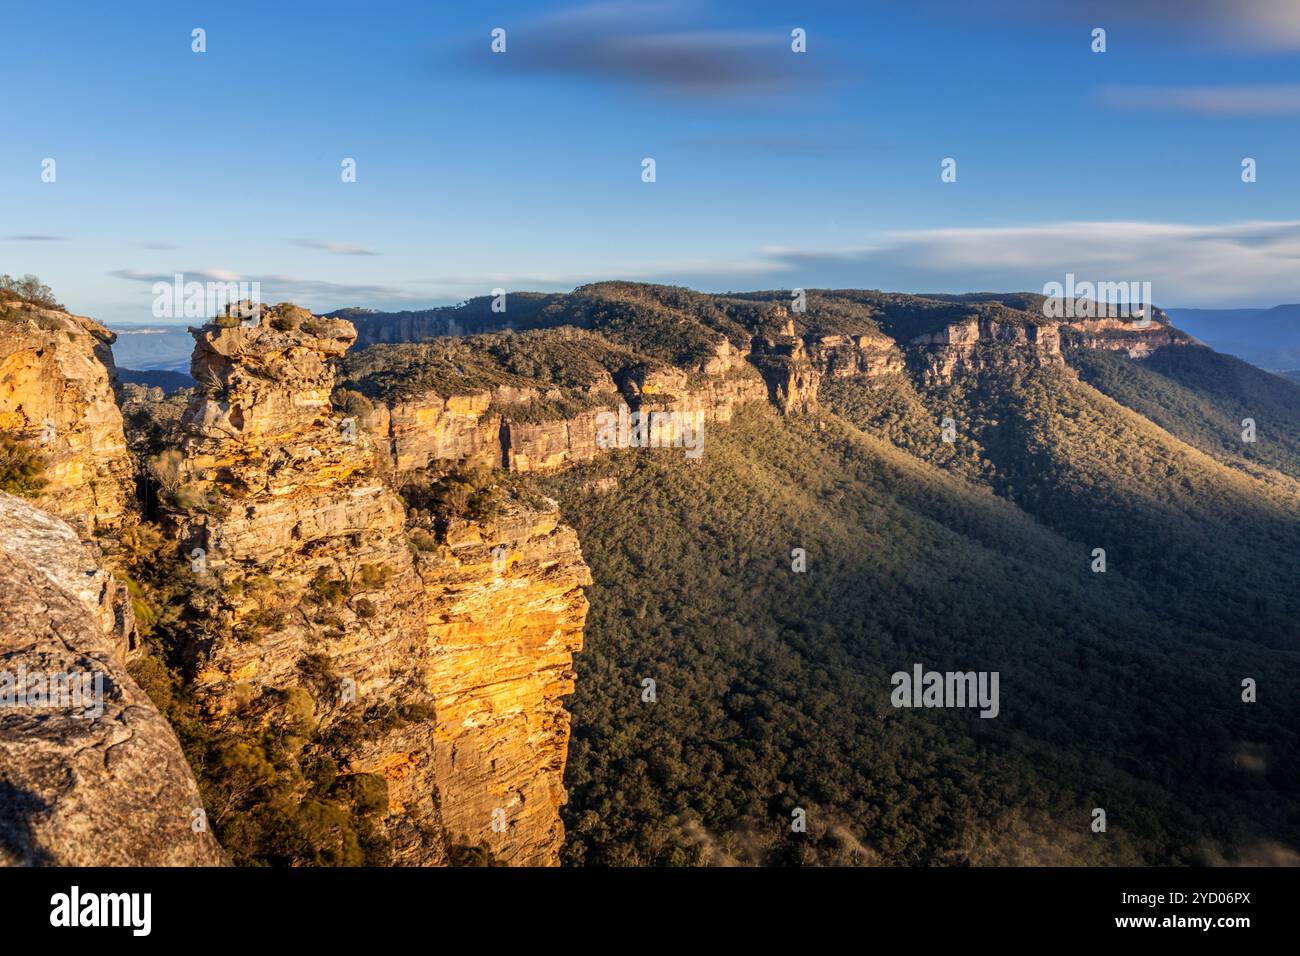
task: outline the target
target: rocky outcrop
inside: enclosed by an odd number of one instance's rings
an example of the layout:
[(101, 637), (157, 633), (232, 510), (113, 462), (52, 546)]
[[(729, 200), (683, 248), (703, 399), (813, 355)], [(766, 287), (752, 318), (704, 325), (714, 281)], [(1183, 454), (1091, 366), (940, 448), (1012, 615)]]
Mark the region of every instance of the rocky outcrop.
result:
[(982, 369), (1064, 364), (1063, 347), (1123, 351), (1133, 358), (1144, 358), (1158, 348), (1190, 343), (1191, 337), (1170, 326), (1163, 311), (1155, 309), (1152, 320), (1144, 325), (1131, 319), (1115, 318), (1086, 318), (1069, 320), (999, 321), (988, 316), (974, 316), (910, 340), (909, 351), (913, 363), (927, 380), (949, 381), (956, 375), (977, 372)]
[[(947, 381), (956, 375), (976, 372), (988, 367), (996, 367), (1062, 364), (1059, 327), (1054, 323), (1001, 322), (986, 316), (979, 316), (948, 325), (934, 332), (921, 335), (911, 339), (909, 352), (925, 379)], [(989, 345), (1011, 346), (1013, 348), (989, 349)]]
[(763, 379), (744, 353), (721, 341), (714, 357), (695, 373), (671, 367), (633, 368), (589, 385), (582, 410), (554, 417), (536, 411), (561, 398), (556, 389), (498, 386), (440, 395), (432, 391), (420, 396), (378, 405), (366, 428), (381, 447), (388, 447), (393, 472), (400, 474), (435, 463), (460, 462), (470, 466), (483, 465), (523, 473), (546, 473), (593, 459), (605, 451), (598, 440), (603, 414), (617, 414), (621, 404), (632, 410), (698, 411), (705, 423), (729, 423), (737, 407), (769, 397)]
[(123, 658), (132, 624), (125, 588), (100, 567), (95, 549), (78, 541), (77, 533), (66, 523), (14, 497), (0, 494), (0, 862), (13, 865), (118, 866), (224, 865), (226, 859), (207, 828), (198, 789), (171, 727), (127, 673)]
[(44, 486), (36, 497), (41, 507), (68, 520), (84, 536), (117, 528), (134, 493), (134, 466), (126, 447), (122, 418), (112, 391), (116, 374), (109, 346), (116, 336), (93, 320), (18, 300), (1, 302), (0, 317), (0, 430), (35, 449), (43, 464)]
[(797, 335), (792, 318), (787, 320), (779, 335), (767, 338), (755, 337), (750, 359), (758, 369), (767, 385), (769, 400), (784, 413), (810, 414), (816, 412), (818, 405), (817, 397), (822, 373), (811, 361), (803, 338)]
[(587, 604), (582, 588), (592, 582), (574, 531), (559, 524), (558, 508), (550, 501), (541, 509), (518, 506), (489, 522), (452, 521), (439, 548), (419, 555), (419, 572), (425, 587), (431, 653), (427, 683), (438, 702), (434, 749), (443, 824), (456, 842), (474, 845), (486, 841), (498, 860), (514, 864), (554, 865), (564, 836), (558, 809), (566, 800), (563, 782), (570, 722), (560, 699), (573, 691), (572, 653), (580, 649)]
[(499, 465), (502, 459), (501, 415), (491, 410), (494, 404), (494, 390), (484, 389), (441, 397), (432, 392), (413, 400), (397, 402), (390, 407), (379, 405), (380, 415), (377, 424), (387, 421), (387, 435), (394, 466), (399, 473), (425, 466), (429, 461), (460, 460), (472, 465)]
[(1147, 357), (1158, 348), (1190, 344), (1195, 341), (1192, 337), (1170, 325), (1166, 313), (1155, 308), (1150, 322), (1145, 325), (1136, 324), (1133, 320), (1106, 317), (1075, 320), (1061, 326), (1062, 342), (1069, 347), (1098, 350), (1123, 351), (1131, 358), (1140, 359)]
[[(428, 644), (419, 583), (404, 532), (405, 506), (377, 472), (367, 435), (330, 408), (333, 362), (353, 341), (352, 327), (346, 321), (318, 319), (288, 308), (267, 311), (256, 324), (216, 323), (195, 330), (193, 373), (200, 386), (182, 421), (184, 460), (173, 517), (186, 554), (195, 562), (196, 586), (190, 603), (208, 631), (194, 689), (215, 717), (250, 699), (298, 687), (312, 694), (315, 718), (329, 725), (382, 705), (433, 708), (421, 675)], [(380, 772), (389, 782), (389, 829), (398, 862), (436, 863), (440, 850), (420, 834), (437, 827), (431, 763), (409, 726), (367, 740), (349, 772)]]
[(877, 333), (861, 334), (834, 334), (813, 336), (807, 342), (807, 352), (809, 361), (824, 379), (846, 378), (859, 375), (873, 378), (903, 371), (905, 366), (903, 353), (890, 337)]
[[(214, 721), (255, 699), (295, 691), (311, 694), (313, 717), (325, 729), (360, 720), (360, 732), (347, 746), (342, 773), (380, 776), (388, 786), (384, 826), (397, 863), (432, 866), (446, 862), (448, 847), (487, 843), (500, 863), (535, 865), (556, 863), (563, 832), (558, 816), (569, 723), (560, 699), (572, 690), (571, 654), (580, 644), (586, 603), (580, 587), (590, 582), (573, 531), (558, 525), (558, 511), (513, 505), (509, 515), (490, 521), (451, 520), (437, 540), (422, 528), (418, 551), (406, 534), (406, 507), (377, 468), (369, 430), (384, 421), (402, 463), (416, 460), (404, 441), (423, 412), (449, 430), (434, 439), (433, 450), (473, 447), (472, 422), (499, 415), (481, 400), (434, 400), (374, 414), (365, 428), (330, 407), (335, 360), (353, 341), (351, 325), (276, 306), (254, 324), (220, 321), (195, 330), (194, 375), (201, 385), (182, 420), (184, 457), (172, 517), (187, 554), (197, 562), (192, 607), (207, 629), (195, 690)], [(406, 715), (398, 721), (378, 718), (392, 711)]]

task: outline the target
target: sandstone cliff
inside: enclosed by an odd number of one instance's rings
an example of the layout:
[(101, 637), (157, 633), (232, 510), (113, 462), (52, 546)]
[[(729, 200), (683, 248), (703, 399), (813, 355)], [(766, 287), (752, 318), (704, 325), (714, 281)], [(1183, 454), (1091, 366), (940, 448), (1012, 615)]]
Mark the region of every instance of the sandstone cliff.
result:
[[(195, 619), (205, 624), (195, 687), (213, 722), (256, 709), (256, 701), (307, 691), (316, 738), (347, 741), (333, 746), (343, 776), (382, 778), (386, 787), (383, 821), (395, 862), (430, 866), (446, 862), (451, 848), (486, 843), (500, 863), (555, 864), (563, 830), (558, 817), (569, 724), (560, 699), (572, 690), (571, 653), (580, 644), (588, 576), (573, 531), (560, 527), (556, 510), (513, 506), (509, 517), (489, 521), (439, 518), (439, 536), (421, 527), (418, 550), (406, 533), (406, 506), (376, 464), (370, 429), (330, 407), (334, 362), (353, 341), (352, 325), (283, 306), (265, 311), (256, 324), (221, 319), (197, 330), (193, 372), (200, 387), (181, 422), (183, 458), (170, 516), (185, 552), (198, 562), (192, 603)], [(462, 447), (475, 415), (501, 426), (484, 403), (451, 401), (377, 414), (401, 452), (405, 424), (422, 416), (450, 427), (434, 441)], [(511, 554), (498, 572), (488, 554), (494, 549)]]
[(1130, 320), (1111, 318), (1075, 319), (1061, 327), (1062, 344), (1078, 348), (1123, 351), (1131, 358), (1139, 359), (1147, 357), (1158, 348), (1191, 344), (1195, 341), (1191, 336), (1171, 326), (1166, 312), (1154, 308), (1151, 320), (1147, 325), (1136, 324)]
[[(192, 371), (200, 386), (182, 420), (184, 462), (175, 495), (174, 519), (185, 554), (195, 561), (194, 614), (207, 631), (195, 689), (213, 718), (294, 687), (309, 691), (314, 719), (327, 725), (387, 705), (433, 705), (419, 673), (428, 648), (420, 585), (404, 535), (404, 506), (376, 472), (366, 436), (331, 409), (332, 361), (344, 352), (355, 336), (347, 321), (318, 319), (287, 307), (266, 312), (257, 324), (216, 323), (197, 330)], [(442, 850), (420, 832), (437, 826), (430, 758), (401, 726), (382, 736), (369, 735), (348, 771), (381, 773), (389, 782), (389, 828), (398, 862), (439, 863)]]
[(573, 411), (550, 412), (572, 396), (555, 387), (514, 384), (441, 386), (410, 394), (380, 396), (364, 427), (374, 442), (386, 451), (391, 470), (398, 476), (437, 463), (487, 466), (522, 473), (550, 472), (597, 457), (605, 451), (598, 441), (601, 414), (627, 409), (698, 412), (706, 423), (729, 423), (735, 409), (747, 403), (767, 400), (769, 388), (745, 351), (737, 350), (724, 340), (715, 344), (714, 355), (701, 368), (688, 370), (657, 364), (630, 363), (613, 374), (603, 371), (584, 381)]
[(1130, 358), (1146, 358), (1157, 348), (1187, 344), (1193, 341), (1191, 337), (1170, 326), (1164, 311), (1155, 309), (1151, 320), (1144, 324), (1127, 318), (1088, 318), (1053, 320), (1017, 312), (1001, 320), (990, 314), (973, 315), (910, 339), (908, 352), (913, 364), (927, 380), (947, 381), (957, 375), (975, 373), (984, 368), (1066, 364), (1062, 347), (1124, 351)]
[[(126, 672), (124, 657), (131, 624), (130, 607), (122, 585), (104, 571), (92, 546), (81, 544), (71, 526), (15, 497), (0, 494), (0, 856), (8, 865), (122, 866), (143, 865), (223, 865), (226, 859), (205, 825), (199, 792), (171, 727)], [(72, 675), (75, 693), (59, 696), (52, 675)]]
[(126, 448), (121, 415), (112, 392), (116, 373), (109, 347), (116, 336), (93, 320), (18, 300), (0, 301), (0, 430), (36, 450), (47, 482), (36, 497), (42, 507), (68, 520), (84, 536), (117, 528), (134, 493), (134, 465)]
[(558, 810), (566, 799), (563, 782), (570, 723), (561, 698), (573, 692), (572, 654), (581, 648), (587, 602), (581, 587), (592, 583), (574, 531), (559, 524), (559, 510), (552, 501), (540, 509), (518, 507), (490, 521), (452, 521), (437, 549), (419, 555), (419, 572), (425, 587), (431, 653), (426, 683), (438, 702), (434, 750), (444, 826), (470, 845), (486, 841), (498, 859), (526, 865), (556, 865), (564, 833)]
[[(382, 344), (373, 353), (394, 358), (386, 382), (402, 381), (398, 395), (370, 389), (378, 404), (368, 424), (397, 476), (433, 463), (492, 466), (518, 472), (550, 472), (597, 457), (603, 450), (596, 439), (600, 414), (624, 405), (631, 409), (700, 410), (708, 423), (726, 423), (740, 404), (767, 400), (789, 414), (817, 414), (822, 383), (852, 377), (867, 385), (904, 373), (931, 384), (986, 370), (1065, 364), (1067, 348), (1114, 349), (1140, 359), (1157, 349), (1193, 341), (1171, 326), (1159, 308), (1146, 326), (1122, 319), (1059, 319), (1046, 316), (1043, 297), (1029, 294), (926, 297), (874, 292), (811, 292), (802, 310), (793, 311), (782, 292), (710, 297), (677, 288), (603, 282), (566, 296), (548, 296), (545, 310), (528, 318), (578, 325), (606, 348), (605, 368), (584, 378), (577, 411), (538, 413), (564, 396), (564, 390), (498, 367), (499, 357), (523, 350), (544, 353), (550, 341), (565, 341), (577, 333), (562, 326), (531, 332), (517, 346), (501, 335), (435, 339), (440, 343), (456, 343), (457, 356), (425, 388), (401, 378), (422, 379), (416, 355), (438, 364), (449, 345), (429, 345), (426, 353), (386, 353)], [(384, 316), (369, 317), (371, 342), (444, 335), (465, 310), (467, 327), (485, 318), (479, 310), (440, 309), (434, 325), (391, 324)], [(499, 384), (475, 385), (486, 371), (503, 376)], [(370, 374), (385, 364), (381, 356), (367, 362)], [(531, 368), (546, 371), (545, 357)], [(365, 387), (356, 376), (349, 387)]]

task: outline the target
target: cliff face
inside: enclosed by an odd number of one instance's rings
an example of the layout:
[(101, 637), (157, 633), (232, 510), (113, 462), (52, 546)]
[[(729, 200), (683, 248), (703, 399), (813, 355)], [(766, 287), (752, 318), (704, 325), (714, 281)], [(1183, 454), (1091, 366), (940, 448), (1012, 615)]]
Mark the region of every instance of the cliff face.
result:
[[(1065, 321), (1044, 321), (1038, 324), (1002, 322), (986, 317), (972, 318), (914, 338), (910, 342), (909, 354), (927, 379), (947, 381), (957, 375), (977, 372), (986, 367), (996, 367), (1064, 364), (1063, 347), (1125, 351), (1131, 358), (1145, 358), (1158, 348), (1190, 343), (1192, 338), (1168, 325), (1166, 315), (1157, 308), (1151, 322), (1143, 326), (1130, 319), (1112, 318), (1094, 318)], [(1001, 350), (989, 349), (989, 345), (1012, 346)]]
[(47, 510), (67, 519), (84, 536), (118, 527), (129, 501), (134, 495), (134, 466), (126, 448), (122, 418), (113, 394), (115, 371), (109, 347), (116, 336), (93, 320), (19, 301), (6, 301), (0, 317), (0, 430), (36, 449), (44, 465), (45, 486), (35, 499)]
[[(1056, 324), (1033, 325), (1008, 323), (980, 317), (952, 324), (935, 332), (921, 335), (911, 340), (911, 353), (927, 380), (949, 380), (956, 375), (973, 373), (991, 365), (1004, 366), (1010, 363), (1017, 366), (1061, 364), (1060, 333)], [(998, 352), (984, 347), (993, 343), (1011, 346)]]
[(631, 410), (697, 411), (706, 423), (729, 423), (737, 406), (767, 399), (769, 390), (747, 354), (721, 342), (712, 358), (699, 370), (630, 367), (616, 376), (604, 375), (586, 384), (586, 408), (566, 415), (539, 415), (534, 408), (558, 397), (555, 389), (503, 385), (442, 393), (431, 390), (422, 395), (379, 404), (366, 427), (378, 446), (387, 449), (392, 469), (399, 474), (440, 462), (459, 462), (523, 473), (549, 472), (592, 459), (605, 452), (598, 441), (602, 414), (617, 414), (621, 404)]
[(1157, 348), (1190, 344), (1195, 341), (1192, 337), (1170, 325), (1167, 314), (1163, 310), (1154, 309), (1151, 323), (1144, 327), (1135, 325), (1132, 321), (1112, 318), (1078, 319), (1062, 326), (1062, 340), (1065, 345), (1078, 348), (1123, 351), (1132, 359), (1146, 358)]
[[(186, 552), (198, 555), (202, 565), (192, 602), (197, 618), (210, 624), (195, 688), (215, 721), (253, 699), (297, 689), (312, 694), (313, 717), (326, 729), (364, 715), (365, 732), (348, 744), (342, 773), (378, 775), (388, 784), (384, 825), (398, 863), (434, 865), (446, 862), (449, 845), (488, 843), (500, 863), (554, 864), (563, 832), (558, 817), (569, 726), (560, 697), (572, 691), (570, 654), (580, 643), (588, 578), (572, 531), (559, 527), (555, 510), (521, 510), (494, 523), (458, 521), (434, 549), (416, 552), (406, 534), (406, 507), (378, 469), (369, 432), (330, 408), (334, 361), (354, 340), (349, 323), (301, 315), (276, 307), (256, 325), (207, 326), (195, 331), (194, 375), (201, 385), (182, 422), (184, 463), (175, 498), (184, 506), (174, 519)], [(425, 405), (433, 422), (465, 422), (489, 414), (482, 403), (449, 401)], [(400, 444), (407, 422), (420, 422), (421, 408), (388, 412), (389, 440)], [(504, 575), (495, 572), (489, 550), (502, 546), (512, 555)], [(456, 424), (440, 440), (461, 447)], [(395, 722), (376, 719), (395, 708), (408, 716)]]
[[(233, 710), (239, 703), (296, 688), (311, 692), (314, 717), (326, 726), (386, 704), (432, 707), (433, 702), (420, 678), (420, 664), (428, 655), (420, 585), (404, 535), (404, 505), (377, 474), (366, 434), (350, 426), (329, 404), (334, 374), (331, 364), (353, 342), (349, 323), (268, 311), (258, 324), (196, 329), (193, 374), (200, 386), (182, 421), (184, 464), (176, 499), (185, 509), (175, 516), (185, 552), (198, 560), (192, 606), (209, 631), (195, 690), (214, 719)], [(439, 848), (420, 838), (420, 830), (437, 826), (430, 759), (404, 726), (387, 735), (365, 740), (344, 771), (381, 774), (388, 781), (390, 813), (386, 823), (398, 862), (439, 862)]]
[(807, 345), (809, 361), (823, 377), (830, 379), (865, 375), (873, 377), (900, 372), (905, 368), (903, 354), (891, 338), (882, 334), (831, 334), (811, 337)]
[(517, 507), (504, 516), (485, 522), (453, 521), (436, 551), (420, 553), (418, 570), (424, 583), (431, 652), (426, 682), (438, 701), (434, 749), (444, 827), (469, 845), (486, 841), (498, 860), (527, 865), (555, 865), (564, 836), (558, 808), (566, 801), (563, 785), (570, 721), (560, 699), (573, 691), (572, 654), (581, 648), (587, 602), (581, 587), (592, 583), (574, 531), (559, 524), (559, 511), (552, 501), (540, 509)]
[[(11, 865), (115, 866), (223, 865), (226, 859), (205, 826), (194, 827), (194, 812), (204, 806), (171, 727), (127, 673), (123, 661), (132, 624), (124, 587), (100, 567), (95, 549), (81, 543), (71, 526), (19, 499), (0, 493), (0, 749), (0, 862)], [(71, 690), (65, 697), (54, 690), (61, 684)]]
[[(1159, 308), (1145, 327), (1127, 319), (1049, 317), (1041, 295), (931, 297), (857, 291), (814, 293), (798, 313), (786, 306), (780, 293), (709, 297), (679, 289), (610, 282), (549, 300), (550, 321), (578, 326), (617, 355), (596, 373), (587, 368), (579, 396), (580, 411), (544, 414), (561, 390), (531, 381), (556, 378), (543, 335), (572, 341), (572, 332), (559, 327), (533, 331), (526, 343), (499, 336), (437, 339), (456, 344), (457, 355), (477, 361), (468, 373), (452, 362), (425, 388), (414, 387), (379, 405), (370, 425), (398, 475), (436, 463), (460, 462), (518, 472), (552, 472), (596, 457), (604, 451), (597, 439), (602, 416), (624, 405), (633, 410), (699, 411), (706, 423), (726, 423), (738, 405), (766, 400), (788, 414), (817, 414), (822, 383), (852, 377), (867, 384), (904, 373), (931, 384), (988, 370), (1065, 364), (1069, 348), (1122, 350), (1135, 359), (1192, 339), (1171, 327)], [(439, 310), (439, 325), (385, 325), (384, 316), (371, 317), (371, 340), (445, 334), (461, 310)], [(485, 370), (502, 374), (511, 384), (473, 387)], [(409, 355), (394, 355), (394, 369), (418, 370)], [(528, 352), (536, 361), (510, 363), (508, 357)], [(437, 361), (450, 347), (429, 349), (425, 356)], [(370, 374), (386, 360), (369, 361)], [(466, 322), (483, 317), (467, 309)]]

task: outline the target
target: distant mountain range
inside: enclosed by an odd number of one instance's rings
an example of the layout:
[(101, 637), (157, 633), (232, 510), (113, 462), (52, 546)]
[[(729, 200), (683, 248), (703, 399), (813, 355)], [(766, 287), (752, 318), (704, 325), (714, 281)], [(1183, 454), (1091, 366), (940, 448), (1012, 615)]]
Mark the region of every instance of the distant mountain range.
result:
[(1219, 351), (1239, 357), (1259, 367), (1272, 371), (1291, 371), (1300, 369), (1300, 304), (1284, 304), (1265, 309), (1169, 309), (1168, 314), (1175, 325)]
[(114, 359), (119, 369), (145, 371), (163, 370), (183, 374), (187, 379), (194, 343), (186, 324), (143, 327), (122, 327), (112, 328), (118, 338), (113, 345)]

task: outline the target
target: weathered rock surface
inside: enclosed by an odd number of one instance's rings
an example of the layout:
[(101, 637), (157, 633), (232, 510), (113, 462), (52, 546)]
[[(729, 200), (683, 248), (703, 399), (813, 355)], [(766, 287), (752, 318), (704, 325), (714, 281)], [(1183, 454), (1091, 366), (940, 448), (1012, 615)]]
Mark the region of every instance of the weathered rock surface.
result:
[(1079, 348), (1123, 351), (1131, 358), (1139, 359), (1148, 357), (1153, 351), (1161, 347), (1191, 344), (1195, 339), (1170, 325), (1166, 312), (1154, 308), (1150, 323), (1144, 326), (1135, 324), (1132, 320), (1112, 318), (1076, 319), (1060, 327), (1063, 344)]
[(835, 334), (813, 337), (808, 343), (808, 359), (823, 378), (832, 379), (862, 375), (873, 377), (904, 371), (904, 355), (893, 340), (882, 334)]
[[(199, 582), (191, 601), (209, 633), (195, 688), (207, 710), (217, 717), (251, 698), (299, 687), (312, 693), (317, 718), (329, 722), (381, 703), (433, 705), (419, 677), (426, 641), (421, 588), (404, 534), (404, 506), (378, 473), (365, 431), (351, 427), (328, 403), (335, 374), (330, 360), (342, 355), (355, 336), (347, 321), (312, 318), (289, 309), (267, 311), (257, 324), (196, 328), (193, 373), (200, 386), (182, 420), (184, 461), (177, 499), (184, 509), (174, 516), (186, 554), (196, 557)], [(368, 739), (351, 772), (381, 772), (390, 782), (390, 830), (399, 862), (433, 863), (439, 850), (422, 842), (413, 826), (437, 826), (427, 759), (422, 773), (413, 773), (408, 727), (400, 739)], [(303, 666), (326, 654), (330, 672), (309, 681)]]
[[(366, 731), (345, 756), (344, 774), (378, 774), (389, 785), (385, 828), (398, 863), (432, 866), (446, 862), (447, 845), (489, 843), (500, 863), (555, 864), (563, 831), (558, 817), (569, 722), (560, 698), (572, 691), (571, 652), (579, 645), (586, 606), (580, 587), (590, 582), (573, 531), (558, 527), (557, 512), (516, 508), (513, 519), (492, 523), (459, 521), (436, 552), (418, 552), (418, 567), (405, 531), (405, 506), (377, 468), (369, 428), (355, 428), (329, 405), (336, 359), (353, 340), (349, 323), (289, 316), (277, 306), (256, 325), (211, 325), (195, 330), (194, 374), (201, 385), (182, 421), (184, 461), (176, 499), (185, 505), (174, 517), (187, 553), (199, 555), (205, 585), (195, 588), (193, 607), (210, 628), (195, 688), (214, 720), (253, 697), (299, 688), (313, 694), (316, 717), (327, 726), (387, 704), (434, 715)], [(461, 425), (490, 415), (487, 402), (443, 402), (389, 412), (391, 439), (400, 450), (405, 424), (428, 412), (433, 422), (452, 423), (438, 440), (460, 448)], [(498, 545), (511, 549), (510, 571), (502, 577), (482, 555)], [(307, 675), (323, 654), (329, 661), (328, 687)], [(505, 813), (504, 830), (493, 830), (492, 809)]]
[[(1020, 322), (1001, 322), (986, 316), (974, 317), (913, 338), (909, 344), (909, 353), (926, 379), (947, 381), (957, 375), (977, 372), (988, 367), (1059, 365), (1065, 362), (1062, 347), (1124, 351), (1132, 358), (1144, 358), (1160, 347), (1185, 344), (1193, 341), (1191, 337), (1170, 326), (1163, 310), (1155, 309), (1151, 320), (1145, 324), (1124, 318), (1083, 318), (1066, 321), (1042, 320), (1035, 324)], [(1013, 346), (1011, 349), (994, 350), (984, 347), (992, 344)]]
[(116, 374), (110, 349), (115, 335), (91, 319), (19, 301), (6, 301), (0, 323), (0, 429), (39, 450), (47, 483), (37, 499), (42, 507), (68, 520), (84, 536), (118, 527), (134, 490), (134, 466), (127, 450), (121, 415), (112, 390)]
[[(198, 790), (172, 728), (126, 672), (123, 656), (132, 618), (124, 587), (99, 567), (97, 554), (66, 523), (13, 496), (0, 494), (0, 694), (14, 694), (20, 673), (29, 692), (36, 675), (74, 675), (90, 695), (8, 698), (0, 705), (0, 862), (11, 865), (121, 866), (148, 865), (225, 865), (224, 855), (208, 830), (192, 828), (193, 812), (203, 807)], [(102, 690), (96, 703), (95, 684)]]
[(460, 462), (470, 466), (483, 465), (523, 473), (547, 473), (596, 458), (606, 450), (598, 442), (602, 413), (618, 413), (621, 404), (632, 410), (697, 411), (706, 423), (728, 423), (738, 406), (768, 399), (768, 388), (746, 353), (734, 349), (724, 339), (718, 346), (716, 357), (695, 373), (675, 368), (631, 369), (617, 381), (609, 377), (592, 384), (592, 408), (564, 417), (538, 419), (529, 409), (535, 402), (552, 397), (544, 389), (501, 386), (440, 395), (431, 391), (421, 397), (378, 406), (367, 429), (376, 442), (390, 450), (392, 469), (398, 474), (439, 462)]
[[(1059, 328), (1053, 323), (1034, 325), (996, 321), (987, 317), (973, 318), (952, 324), (935, 332), (921, 335), (912, 339), (910, 353), (916, 360), (925, 379), (947, 381), (957, 375), (974, 373), (988, 367), (995, 367), (1062, 364)], [(992, 344), (1010, 345), (1014, 348), (997, 351), (983, 347)]]
[(517, 508), (507, 515), (487, 522), (453, 521), (440, 548), (420, 555), (419, 572), (426, 589), (431, 656), (426, 680), (438, 703), (435, 745), (443, 824), (458, 842), (475, 845), (485, 840), (498, 860), (523, 865), (556, 865), (564, 833), (558, 810), (566, 799), (563, 783), (570, 723), (560, 699), (573, 691), (572, 653), (580, 649), (587, 604), (582, 588), (592, 582), (574, 531), (559, 524), (559, 511), (552, 501), (545, 509)]

